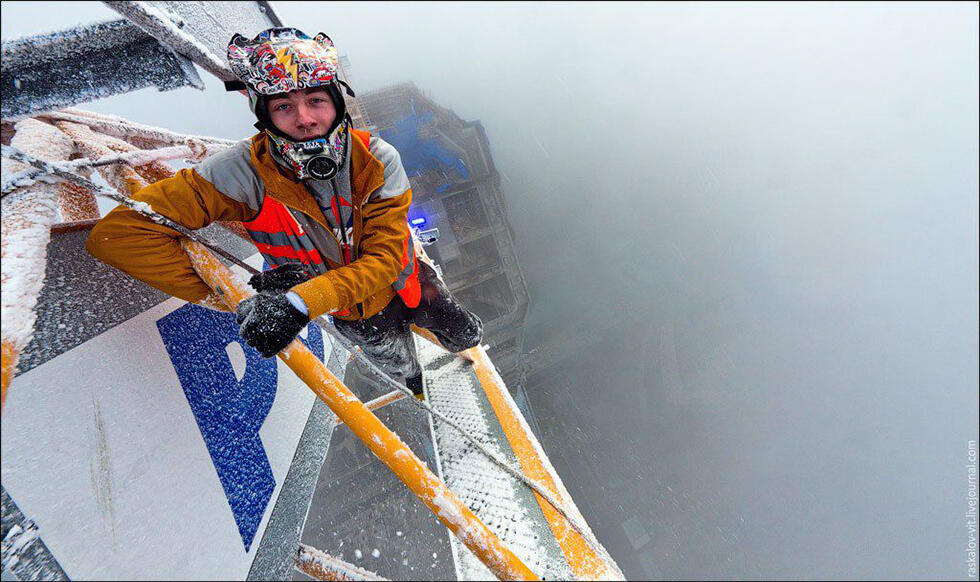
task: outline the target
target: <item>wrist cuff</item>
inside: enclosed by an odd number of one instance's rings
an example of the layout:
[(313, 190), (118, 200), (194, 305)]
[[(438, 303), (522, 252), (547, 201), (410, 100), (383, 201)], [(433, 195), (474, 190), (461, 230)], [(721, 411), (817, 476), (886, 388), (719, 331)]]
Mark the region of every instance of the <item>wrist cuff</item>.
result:
[(309, 311), (307, 306), (305, 302), (300, 295), (292, 291), (288, 291), (285, 295), (288, 300), (299, 312), (308, 317), (309, 315)]
[(301, 297), (310, 311), (309, 317), (313, 319), (327, 313), (338, 310), (340, 302), (329, 279), (333, 272), (329, 272), (292, 287), (292, 291)]

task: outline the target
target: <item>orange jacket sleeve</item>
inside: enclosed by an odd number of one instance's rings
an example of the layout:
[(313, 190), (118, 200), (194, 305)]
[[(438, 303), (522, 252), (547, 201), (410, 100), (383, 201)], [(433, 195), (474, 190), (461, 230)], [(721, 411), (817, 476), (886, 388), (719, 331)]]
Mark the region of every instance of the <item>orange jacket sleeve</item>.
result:
[[(86, 250), (96, 258), (168, 294), (190, 302), (199, 302), (212, 293), (210, 287), (195, 273), (189, 258), (179, 243), (180, 233), (120, 204), (96, 224), (86, 242)], [(172, 177), (153, 183), (135, 194), (132, 199), (147, 203), (155, 211), (191, 230), (202, 228), (217, 220), (230, 221), (249, 221), (255, 213), (248, 205), (225, 196), (192, 169), (182, 169)]]
[(406, 239), (410, 236), (407, 215), (412, 199), (412, 192), (410, 188), (400, 195), (367, 201), (362, 209), (363, 225), (358, 258), (347, 265), (330, 271), (293, 288), (303, 299), (309, 310), (311, 319), (332, 311), (351, 308), (396, 281), (403, 267), (401, 261)]

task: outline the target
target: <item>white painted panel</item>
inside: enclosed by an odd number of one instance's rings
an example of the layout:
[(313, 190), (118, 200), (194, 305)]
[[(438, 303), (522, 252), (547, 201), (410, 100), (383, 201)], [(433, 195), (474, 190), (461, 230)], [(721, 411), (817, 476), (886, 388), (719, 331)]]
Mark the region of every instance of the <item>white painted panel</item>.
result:
[[(38, 524), (43, 540), (72, 579), (245, 579), (314, 401), (313, 393), (280, 361), (261, 361), (252, 350), (243, 370), (237, 347), (227, 348), (228, 328), (210, 335), (185, 324), (187, 317), (209, 321), (196, 307), (173, 298), (14, 379), (2, 417), (2, 470), (4, 486), (24, 513)], [(247, 439), (222, 437), (250, 423), (259, 426), (260, 451), (251, 457), (261, 474), (262, 466), (272, 467), (271, 494), (250, 489), (263, 479), (228, 479), (228, 474), (241, 468), (236, 455), (251, 451)], [(224, 462), (226, 482), (239, 485), (239, 515), (250, 514), (254, 533), (243, 533), (218, 470), (220, 455), (230, 456)], [(267, 397), (278, 379), (275, 395), (266, 415), (263, 405), (235, 413), (237, 404), (255, 397), (263, 382), (254, 380), (259, 368), (266, 370)], [(187, 362), (211, 354), (192, 381), (186, 376)], [(223, 393), (244, 374), (246, 381), (234, 387), (239, 393)], [(328, 358), (331, 346), (318, 329), (312, 332), (323, 341)], [(198, 419), (188, 398), (196, 399), (198, 412)], [(204, 427), (209, 427), (211, 448), (206, 441)], [(171, 351), (165, 346), (164, 336), (170, 337)], [(225, 375), (219, 383), (208, 375)], [(177, 369), (185, 369), (183, 385)]]

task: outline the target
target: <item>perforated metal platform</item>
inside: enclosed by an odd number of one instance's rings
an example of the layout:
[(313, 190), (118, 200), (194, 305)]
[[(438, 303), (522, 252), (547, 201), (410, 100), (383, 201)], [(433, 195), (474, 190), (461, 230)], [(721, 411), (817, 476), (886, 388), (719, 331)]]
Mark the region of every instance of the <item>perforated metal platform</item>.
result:
[[(535, 497), (526, 486), (501, 469), (451, 427), (429, 417), (440, 476), (459, 497), (527, 566), (544, 579), (573, 579), (573, 574)], [(456, 423), (512, 466), (519, 467), (517, 460), (470, 363), (420, 338), (416, 338), (420, 362), (425, 370), (425, 392), (431, 405)], [(460, 580), (486, 580), (495, 576), (464, 546), (452, 536), (452, 546), (457, 575)]]

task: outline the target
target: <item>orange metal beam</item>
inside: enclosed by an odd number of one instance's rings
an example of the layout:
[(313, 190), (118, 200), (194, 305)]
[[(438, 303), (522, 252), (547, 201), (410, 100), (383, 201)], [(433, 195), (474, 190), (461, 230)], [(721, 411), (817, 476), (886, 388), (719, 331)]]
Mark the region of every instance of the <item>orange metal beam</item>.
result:
[[(525, 475), (529, 478), (543, 485), (557, 500), (568, 501), (561, 493), (550, 472), (546, 469), (541, 457), (528, 434), (530, 430), (517, 416), (503, 394), (506, 389), (484, 349), (477, 347), (464, 351), (465, 355), (474, 363), (474, 369)], [(614, 563), (610, 563), (600, 556), (554, 507), (537, 493), (533, 492), (568, 562), (578, 579), (595, 580), (623, 579), (623, 574)]]
[(68, 182), (62, 182), (59, 186), (59, 207), (63, 222), (73, 222), (92, 219), (98, 219), (100, 214), (94, 193), (80, 185)]
[(13, 377), (19, 355), (13, 342), (5, 340), (2, 343), (0, 358), (0, 387), (2, 387), (2, 394), (0, 394), (0, 411), (3, 407), (10, 382)]
[[(10, 383), (15, 374), (20, 351), (26, 347), (34, 328), (34, 309), (42, 288), (51, 225), (57, 220), (57, 204), (59, 187), (41, 182), (32, 186), (21, 196), (11, 196), (3, 199), (2, 232), (0, 250), (3, 265), (2, 280), (4, 295), (2, 342), (2, 355), (0, 365), (0, 410), (2, 410)], [(10, 144), (23, 152), (46, 162), (59, 162), (68, 160), (73, 150), (72, 140), (53, 127), (31, 117), (17, 122)], [(21, 163), (15, 162), (8, 167), (5, 163), (4, 171), (17, 171)]]
[[(294, 341), (277, 355), (301, 380), (305, 382), (401, 481), (406, 484), (433, 513), (500, 579), (539, 580), (537, 576), (491, 532), (425, 464), (389, 429), (314, 355), (300, 341)], [(200, 275), (233, 311), (242, 299), (254, 294), (231, 271), (203, 246), (187, 239), (182, 239), (183, 245)]]
[[(410, 329), (419, 336), (442, 349), (446, 349), (434, 334), (430, 330), (416, 326), (415, 324), (410, 325)], [(457, 352), (456, 355), (472, 362), (473, 361), (468, 350), (461, 352)]]
[(358, 581), (386, 581), (387, 579), (367, 570), (358, 567), (305, 544), (300, 544), (294, 563), (297, 569), (317, 580)]
[(405, 393), (396, 390), (378, 397), (366, 403), (367, 408), (372, 411), (382, 408), (394, 402), (401, 400), (406, 397)]

